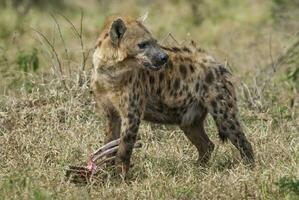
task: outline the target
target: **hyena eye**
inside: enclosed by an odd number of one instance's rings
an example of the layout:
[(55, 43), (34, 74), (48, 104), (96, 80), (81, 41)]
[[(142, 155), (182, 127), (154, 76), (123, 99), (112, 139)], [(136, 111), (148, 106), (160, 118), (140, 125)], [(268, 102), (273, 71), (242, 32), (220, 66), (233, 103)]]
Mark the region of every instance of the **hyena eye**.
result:
[(140, 49), (145, 49), (149, 44), (149, 42), (147, 41), (143, 42), (137, 44)]

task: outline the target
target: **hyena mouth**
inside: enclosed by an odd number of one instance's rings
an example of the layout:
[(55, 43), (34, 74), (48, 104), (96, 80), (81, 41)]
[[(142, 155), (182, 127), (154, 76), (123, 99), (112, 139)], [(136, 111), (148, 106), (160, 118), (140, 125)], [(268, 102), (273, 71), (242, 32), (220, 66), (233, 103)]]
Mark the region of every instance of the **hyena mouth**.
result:
[(144, 56), (137, 56), (137, 61), (139, 64), (140, 65), (145, 68), (150, 70), (157, 71), (163, 68), (166, 64), (166, 62), (154, 62), (146, 57)]
[(151, 62), (146, 60), (139, 60), (139, 64), (140, 64), (147, 69), (153, 70), (154, 71), (158, 71), (163, 68), (164, 65), (165, 67), (165, 64), (159, 65), (155, 65)]
[(163, 66), (163, 65), (158, 66), (154, 65), (150, 64), (152, 63), (146, 62), (142, 64), (145, 66), (143, 67), (145, 67), (152, 70), (156, 71), (160, 70)]

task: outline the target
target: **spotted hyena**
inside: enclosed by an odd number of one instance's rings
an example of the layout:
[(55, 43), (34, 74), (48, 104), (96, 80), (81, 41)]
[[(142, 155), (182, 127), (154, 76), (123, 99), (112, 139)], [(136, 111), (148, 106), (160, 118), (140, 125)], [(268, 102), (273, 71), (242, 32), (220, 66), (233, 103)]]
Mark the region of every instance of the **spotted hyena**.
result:
[(162, 46), (141, 22), (135, 19), (124, 17), (111, 17), (106, 23), (99, 37), (93, 57), (94, 70), (92, 77), (92, 88), (97, 104), (101, 106), (107, 117), (106, 143), (120, 137), (121, 141), (116, 156), (115, 164), (125, 175), (129, 169), (131, 155), (141, 120), (157, 123), (178, 125), (193, 145), (197, 148), (199, 156), (199, 163), (204, 164), (208, 161), (214, 148), (213, 144), (207, 135), (204, 128), (204, 121), (208, 113), (212, 115), (218, 129), (220, 139), (224, 141), (229, 140), (240, 152), (241, 156), (247, 164), (254, 165), (254, 156), (251, 144), (246, 139), (237, 115), (238, 112), (234, 87), (231, 81), (231, 74), (225, 66), (217, 61), (210, 55), (192, 43), (183, 47), (176, 47)]

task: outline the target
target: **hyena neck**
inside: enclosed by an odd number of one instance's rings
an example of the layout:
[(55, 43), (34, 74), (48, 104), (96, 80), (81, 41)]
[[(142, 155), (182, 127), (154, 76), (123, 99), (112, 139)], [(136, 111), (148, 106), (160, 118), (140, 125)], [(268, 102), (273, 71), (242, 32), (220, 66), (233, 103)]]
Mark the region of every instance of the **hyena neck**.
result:
[(125, 59), (124, 61), (118, 62), (114, 64), (100, 64), (96, 69), (98, 76), (100, 80), (106, 82), (106, 84), (112, 87), (126, 86), (128, 82), (128, 80), (130, 76), (136, 68), (132, 67), (135, 66), (130, 62), (133, 62), (129, 59)]

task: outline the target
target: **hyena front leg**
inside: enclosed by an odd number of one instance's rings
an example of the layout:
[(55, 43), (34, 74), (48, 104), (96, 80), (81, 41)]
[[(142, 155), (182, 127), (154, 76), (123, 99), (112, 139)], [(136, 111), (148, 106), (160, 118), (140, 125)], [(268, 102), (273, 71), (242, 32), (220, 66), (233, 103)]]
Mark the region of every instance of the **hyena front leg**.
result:
[(125, 178), (130, 166), (130, 161), (134, 145), (136, 141), (138, 130), (139, 128), (142, 109), (142, 107), (139, 100), (139, 95), (133, 94), (135, 95), (131, 95), (128, 99), (130, 101), (126, 102), (126, 109), (122, 112), (121, 127), (121, 139), (116, 157), (116, 164), (117, 170), (122, 173), (123, 178)]
[(105, 143), (107, 143), (113, 140), (115, 140), (119, 138), (120, 136), (121, 120), (120, 115), (114, 107), (109, 107), (105, 109), (106, 113), (107, 120), (106, 125), (106, 129), (105, 133), (106, 135), (105, 139)]
[[(106, 144), (110, 142), (119, 138), (120, 136), (121, 122), (121, 118), (119, 113), (112, 105), (106, 106), (103, 106), (106, 116), (105, 139), (104, 143)], [(115, 162), (114, 160), (110, 160), (112, 161), (106, 163), (107, 166), (112, 166), (116, 163)], [(113, 153), (107, 156), (108, 157), (113, 157), (117, 154), (115, 153)]]
[(100, 94), (94, 93), (95, 98), (96, 102), (96, 108), (100, 110), (105, 116), (106, 123), (105, 126), (105, 144), (111, 141), (119, 138), (120, 136), (121, 119), (120, 114), (118, 110), (107, 97), (103, 96), (98, 95)]

